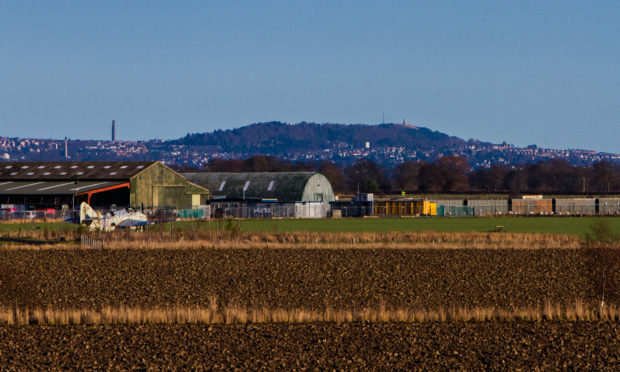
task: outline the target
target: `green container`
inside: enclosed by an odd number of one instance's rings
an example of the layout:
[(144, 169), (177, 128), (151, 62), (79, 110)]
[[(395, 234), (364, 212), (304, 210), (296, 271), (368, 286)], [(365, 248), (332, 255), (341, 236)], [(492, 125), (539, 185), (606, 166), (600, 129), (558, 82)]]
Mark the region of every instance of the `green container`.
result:
[(437, 205), (437, 216), (439, 216), (443, 217), (445, 214), (445, 207), (442, 205)]
[(449, 209), (450, 216), (457, 217), (469, 217), (474, 216), (474, 209), (473, 207), (463, 206), (462, 207), (456, 206), (451, 206)]
[(185, 209), (181, 210), (178, 210), (178, 216), (179, 218), (190, 219), (199, 219), (206, 218), (206, 209)]

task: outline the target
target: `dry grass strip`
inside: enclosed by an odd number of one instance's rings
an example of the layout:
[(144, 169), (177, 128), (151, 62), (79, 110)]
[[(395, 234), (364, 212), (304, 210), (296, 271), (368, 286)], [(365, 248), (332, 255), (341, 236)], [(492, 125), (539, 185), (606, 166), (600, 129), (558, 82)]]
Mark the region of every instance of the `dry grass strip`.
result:
[[(208, 233), (184, 233), (176, 235), (153, 233), (115, 232), (88, 235), (104, 242), (104, 247), (112, 249), (192, 249), (213, 248), (218, 249), (243, 248), (271, 248), (275, 249), (298, 248), (336, 249), (351, 248), (396, 248), (405, 249), (428, 248), (456, 249), (461, 248), (502, 249), (579, 248), (583, 243), (578, 237), (569, 235), (510, 233), (481, 233), (477, 232), (459, 233), (422, 232), (360, 233), (328, 233), (306, 232), (284, 233), (261, 233), (223, 234), (211, 237)], [(29, 249), (77, 248), (78, 244), (32, 244), (18, 242), (14, 244), (6, 244), (2, 248), (11, 249)], [(20, 236), (16, 233), (4, 234), (9, 238), (22, 238), (41, 239), (43, 233), (29, 232)], [(67, 236), (67, 240), (80, 238), (76, 236)]]
[(219, 307), (216, 300), (212, 299), (209, 307), (175, 307), (146, 309), (131, 307), (104, 308), (100, 311), (85, 309), (70, 310), (62, 309), (28, 309), (0, 308), (0, 324), (11, 325), (37, 324), (44, 325), (93, 324), (233, 324), (256, 323), (295, 323), (318, 322), (402, 322), (451, 321), (540, 321), (544, 320), (571, 321), (620, 321), (620, 308), (614, 305), (606, 305), (600, 308), (593, 308), (579, 301), (567, 306), (547, 303), (540, 307), (530, 307), (507, 310), (480, 307), (468, 308), (441, 308), (432, 310), (416, 309), (388, 309), (381, 307), (377, 309), (347, 310), (328, 309), (321, 311), (300, 309), (292, 310), (263, 308), (259, 309), (248, 309), (236, 306)]

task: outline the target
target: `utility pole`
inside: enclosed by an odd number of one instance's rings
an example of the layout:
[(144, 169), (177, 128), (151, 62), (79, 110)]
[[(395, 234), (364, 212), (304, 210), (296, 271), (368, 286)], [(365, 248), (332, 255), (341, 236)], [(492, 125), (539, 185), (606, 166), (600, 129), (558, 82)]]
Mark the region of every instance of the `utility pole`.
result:
[(582, 189), (582, 193), (584, 193), (585, 195), (586, 189), (586, 177), (582, 177), (583, 184)]

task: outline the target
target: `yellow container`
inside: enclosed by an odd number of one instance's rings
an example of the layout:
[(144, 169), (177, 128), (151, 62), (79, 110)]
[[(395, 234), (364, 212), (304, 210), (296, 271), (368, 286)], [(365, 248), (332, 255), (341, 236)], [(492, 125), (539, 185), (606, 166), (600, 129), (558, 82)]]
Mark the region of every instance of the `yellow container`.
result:
[(428, 201), (423, 201), (423, 209), (422, 214), (428, 216), (436, 216), (437, 214), (437, 205), (436, 203), (432, 203)]

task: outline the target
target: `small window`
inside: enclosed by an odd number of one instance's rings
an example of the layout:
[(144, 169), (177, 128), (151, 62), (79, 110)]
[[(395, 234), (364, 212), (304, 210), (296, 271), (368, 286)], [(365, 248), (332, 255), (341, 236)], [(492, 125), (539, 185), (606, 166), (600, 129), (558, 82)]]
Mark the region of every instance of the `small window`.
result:
[(218, 191), (221, 192), (222, 192), (225, 186), (226, 182), (227, 181), (222, 181), (219, 187)]
[(102, 168), (107, 169), (108, 169), (112, 167), (109, 165), (107, 165)]
[(4, 168), (6, 169), (10, 169), (14, 166), (9, 165)]
[(117, 174), (117, 172), (110, 172), (110, 175), (113, 176)]
[(12, 172), (10, 175), (12, 176), (17, 175), (17, 172)]
[(40, 165), (42, 166), (38, 166), (38, 169), (42, 169), (45, 168), (45, 165)]
[(47, 176), (50, 175), (50, 172), (45, 172), (43, 175)]
[(141, 169), (145, 167), (143, 165), (139, 165), (138, 167), (137, 165), (137, 169)]
[(88, 165), (87, 168), (89, 169), (93, 169), (94, 167), (94, 165)]
[(125, 169), (129, 166), (126, 165), (124, 165), (119, 168), (124, 169)]
[(74, 165), (69, 168), (74, 169), (75, 169), (79, 167), (76, 165)]
[(68, 173), (66, 172), (60, 172), (60, 175), (65, 175)]
[(30, 176), (34, 174), (34, 172), (28, 172), (27, 175)]
[(78, 175), (83, 175), (84, 173), (85, 172), (80, 172), (82, 171), (75, 173)]
[(55, 167), (54, 165), (54, 169), (59, 169), (62, 167), (60, 165), (56, 165)]
[(29, 166), (28, 165), (24, 165), (20, 168), (25, 169), (29, 168)]
[(269, 184), (267, 191), (271, 191), (269, 192), (273, 191), (273, 188), (275, 184), (275, 181), (272, 180)]

